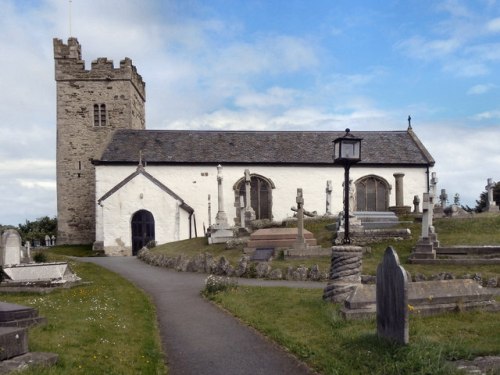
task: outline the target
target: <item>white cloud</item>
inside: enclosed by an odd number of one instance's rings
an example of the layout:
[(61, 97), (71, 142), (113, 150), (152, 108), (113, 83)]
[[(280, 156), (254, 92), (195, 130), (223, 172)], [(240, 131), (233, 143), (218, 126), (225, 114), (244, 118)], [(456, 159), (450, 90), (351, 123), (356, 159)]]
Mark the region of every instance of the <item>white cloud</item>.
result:
[(500, 32), (500, 17), (490, 20), (486, 25), (486, 27), (487, 31), (491, 32), (496, 33)]
[(500, 119), (500, 110), (490, 110), (492, 111), (487, 111), (479, 113), (473, 116), (472, 115), (472, 119), (476, 120), (476, 121)]
[(50, 190), (55, 191), (56, 189), (56, 181), (52, 180), (40, 180), (20, 179), (15, 180), (20, 184), (21, 187), (31, 189), (38, 188)]
[(488, 83), (490, 84), (478, 84), (471, 87), (467, 92), (468, 95), (479, 95), (484, 94), (490, 91), (496, 87), (494, 84)]

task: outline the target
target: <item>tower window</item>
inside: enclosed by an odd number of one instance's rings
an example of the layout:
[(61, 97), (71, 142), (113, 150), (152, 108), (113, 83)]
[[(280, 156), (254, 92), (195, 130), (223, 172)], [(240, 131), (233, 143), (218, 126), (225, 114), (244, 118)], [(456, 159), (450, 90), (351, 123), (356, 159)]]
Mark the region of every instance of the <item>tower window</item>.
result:
[(104, 104), (94, 104), (94, 126), (106, 126), (107, 124), (107, 120), (106, 105)]

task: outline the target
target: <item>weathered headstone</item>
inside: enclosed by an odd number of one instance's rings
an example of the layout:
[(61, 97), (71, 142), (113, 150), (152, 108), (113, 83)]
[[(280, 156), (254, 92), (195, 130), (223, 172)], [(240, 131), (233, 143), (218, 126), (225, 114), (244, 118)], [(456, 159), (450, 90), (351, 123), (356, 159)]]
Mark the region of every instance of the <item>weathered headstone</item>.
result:
[(208, 222), (209, 228), (212, 224), (211, 213), (211, 196), (212, 195), (208, 194)]
[(218, 197), (218, 212), (216, 216), (216, 224), (220, 225), (221, 226), (228, 226), (227, 216), (224, 210), (223, 190), (223, 186), (222, 181), (223, 183), (222, 166), (218, 164), (217, 169)]
[(21, 252), (21, 238), (18, 232), (14, 229), (8, 229), (3, 232), (0, 243), (0, 265), (15, 265), (20, 264)]
[(382, 261), (377, 268), (376, 297), (377, 333), (379, 337), (385, 338), (400, 344), (409, 344), (408, 305), (408, 279), (406, 271), (400, 265), (398, 256), (392, 247), (388, 247), (385, 252)]
[(331, 215), (331, 200), (333, 188), (332, 186), (332, 182), (331, 180), (327, 180), (326, 191), (325, 189), (326, 195), (326, 215)]
[(420, 209), (419, 207), (420, 203), (420, 199), (418, 195), (414, 195), (413, 203), (414, 207), (413, 213), (420, 213)]
[(448, 196), (446, 190), (447, 189), (441, 189), (441, 193), (439, 197), (440, 201), (441, 207), (445, 208), (448, 201)]
[(45, 235), (44, 240), (45, 241), (45, 245), (46, 247), (50, 247), (51, 245), (51, 240), (49, 235)]
[(432, 234), (430, 229), (432, 220), (432, 205), (430, 200), (431, 196), (429, 193), (424, 193), (423, 196), (422, 212), (423, 210), (422, 219), (422, 229), (421, 236), (418, 241), (411, 255), (411, 259), (436, 259), (436, 252), (434, 248), (434, 243), (431, 237)]
[(244, 198), (241, 194), (240, 197), (239, 205), (240, 211), (240, 226), (241, 228), (245, 228), (245, 205)]
[(55, 235), (52, 235), (51, 238), (51, 246), (55, 246), (56, 244), (56, 239)]
[(251, 221), (255, 220), (255, 213), (251, 205), (251, 177), (249, 169), (245, 169), (244, 173), (245, 175), (245, 196), (246, 200), (245, 215), (245, 223), (249, 226)]
[(217, 168), (218, 172), (217, 176), (218, 192), (218, 211), (216, 215), (216, 220), (215, 224), (210, 227), (210, 233), (209, 242), (210, 244), (219, 243), (223, 243), (228, 241), (234, 237), (233, 229), (228, 224), (227, 216), (224, 210), (223, 193), (223, 188), (222, 184), (223, 180), (222, 171), (222, 166), (219, 164)]
[(498, 212), (499, 210), (499, 206), (497, 206), (493, 196), (494, 189), (496, 185), (492, 178), (488, 178), (487, 181), (487, 186), (486, 184), (485, 188), (487, 191), (487, 204), (486, 208), (488, 212)]
[(301, 188), (298, 188), (297, 191), (296, 204), (297, 202), (297, 238), (295, 248), (299, 247), (304, 248), (306, 244), (303, 232), (304, 230), (304, 207), (303, 209), (304, 203), (303, 192)]

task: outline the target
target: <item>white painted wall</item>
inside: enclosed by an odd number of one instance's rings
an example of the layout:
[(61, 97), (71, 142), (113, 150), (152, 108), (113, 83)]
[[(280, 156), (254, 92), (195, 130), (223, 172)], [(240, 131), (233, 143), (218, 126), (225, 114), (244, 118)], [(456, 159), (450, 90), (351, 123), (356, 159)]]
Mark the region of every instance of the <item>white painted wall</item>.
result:
[[(132, 243), (131, 222), (133, 214), (139, 210), (143, 209), (151, 212), (155, 221), (155, 238), (158, 243), (164, 243), (189, 238), (189, 213), (180, 207), (179, 202), (140, 173), (127, 184), (96, 206), (97, 228), (97, 241), (103, 241), (105, 253), (109, 255), (132, 255)], [(124, 179), (118, 177), (114, 186)], [(105, 174), (112, 171), (106, 169)]]
[[(344, 177), (344, 167), (332, 165), (321, 167), (297, 166), (265, 166), (223, 165), (224, 209), (232, 226), (236, 213), (233, 185), (244, 175), (244, 170), (248, 168), (251, 174), (259, 174), (273, 181), (275, 188), (272, 192), (273, 198), (272, 211), (275, 221), (294, 215), (290, 208), (296, 205), (296, 188), (302, 188), (304, 196), (304, 208), (309, 211), (317, 211), (319, 215), (326, 212), (326, 180), (332, 180), (332, 214), (342, 210), (342, 184)], [(130, 219), (132, 214), (139, 209), (146, 209), (152, 212), (155, 218), (157, 239), (159, 243), (167, 242), (188, 238), (189, 230), (182, 226), (188, 222), (186, 213), (181, 209), (181, 227), (178, 239), (173, 231), (175, 220), (175, 201), (141, 174), (104, 202), (104, 208), (97, 207), (97, 236), (104, 239), (105, 247), (130, 246)], [(211, 195), (212, 211), (212, 223), (214, 223), (218, 205), (217, 194), (217, 166), (195, 166), (147, 166), (146, 171), (160, 181), (183, 199), (195, 212), (198, 236), (203, 235), (203, 225), (208, 226), (208, 194)], [(395, 182), (394, 173), (404, 173), (404, 205), (412, 206), (413, 197), (427, 191), (427, 179), (426, 168), (386, 168), (352, 166), (349, 177), (355, 181), (367, 175), (375, 175), (386, 180), (391, 186), (389, 206), (395, 206)], [(102, 165), (96, 167), (96, 201), (116, 185), (136, 170), (136, 166), (108, 166)], [(142, 191), (144, 199), (138, 198)]]

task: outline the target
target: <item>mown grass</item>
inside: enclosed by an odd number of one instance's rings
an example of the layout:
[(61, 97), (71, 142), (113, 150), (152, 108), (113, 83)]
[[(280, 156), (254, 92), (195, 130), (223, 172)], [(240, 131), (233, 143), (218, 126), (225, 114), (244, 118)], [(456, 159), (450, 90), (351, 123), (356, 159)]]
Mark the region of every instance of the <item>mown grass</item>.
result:
[[(70, 261), (71, 268), (88, 284), (68, 289), (64, 289), (43, 295), (28, 293), (11, 294), (1, 293), (0, 300), (38, 308), (40, 315), (48, 318), (48, 324), (31, 328), (29, 335), (29, 347), (31, 351), (41, 351), (59, 353), (59, 363), (51, 368), (38, 368), (22, 372), (26, 374), (162, 374), (167, 373), (161, 348), (154, 306), (147, 296), (132, 284), (116, 274), (93, 264)], [(81, 252), (78, 248), (72, 250), (55, 248), (50, 250), (58, 259), (62, 257), (61, 253), (70, 253)]]
[(410, 317), (410, 344), (406, 346), (393, 345), (383, 340), (379, 340), (376, 335), (376, 324), (374, 320), (346, 321), (339, 315), (339, 305), (322, 301), (322, 291), (305, 289), (248, 287), (240, 286), (236, 289), (216, 294), (212, 299), (224, 308), (284, 347), (313, 368), (322, 374), (454, 374), (457, 370), (447, 364), (447, 360), (464, 359), (485, 355), (498, 355), (500, 351), (500, 322), (496, 313), (479, 312), (448, 314), (425, 318), (414, 315)]

